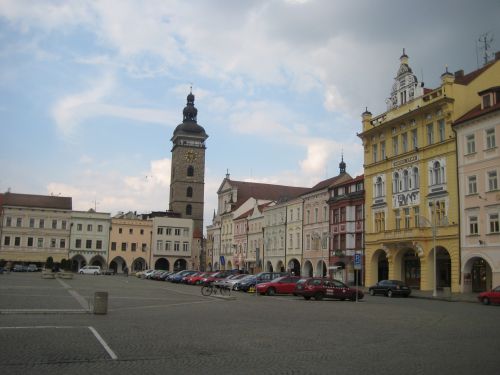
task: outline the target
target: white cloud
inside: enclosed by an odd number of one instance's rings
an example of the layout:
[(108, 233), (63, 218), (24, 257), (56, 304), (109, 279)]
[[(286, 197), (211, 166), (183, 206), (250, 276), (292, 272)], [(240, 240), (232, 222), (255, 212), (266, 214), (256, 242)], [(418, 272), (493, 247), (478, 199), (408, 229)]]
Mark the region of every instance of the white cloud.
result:
[(97, 210), (103, 212), (109, 212), (113, 214), (119, 211), (131, 211), (148, 212), (155, 210), (167, 210), (168, 204), (170, 177), (170, 167), (171, 161), (168, 159), (152, 160), (148, 169), (134, 176), (121, 175), (115, 172), (108, 172), (89, 169), (79, 173), (72, 178), (72, 183), (50, 182), (47, 187), (47, 193), (56, 195), (69, 196), (73, 198), (73, 210), (87, 210), (97, 204)]

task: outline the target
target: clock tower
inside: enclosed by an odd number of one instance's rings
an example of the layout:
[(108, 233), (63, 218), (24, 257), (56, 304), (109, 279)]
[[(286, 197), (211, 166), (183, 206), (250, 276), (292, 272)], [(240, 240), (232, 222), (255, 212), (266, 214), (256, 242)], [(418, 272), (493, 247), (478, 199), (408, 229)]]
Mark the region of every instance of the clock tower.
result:
[(171, 139), (173, 146), (171, 151), (172, 155), (169, 210), (180, 214), (182, 218), (190, 218), (194, 220), (194, 228), (203, 233), (204, 191), (205, 157), (205, 141), (208, 137), (203, 127), (197, 124), (197, 110), (194, 105), (194, 96), (191, 91), (187, 97), (187, 104), (183, 111), (183, 122), (177, 126)]

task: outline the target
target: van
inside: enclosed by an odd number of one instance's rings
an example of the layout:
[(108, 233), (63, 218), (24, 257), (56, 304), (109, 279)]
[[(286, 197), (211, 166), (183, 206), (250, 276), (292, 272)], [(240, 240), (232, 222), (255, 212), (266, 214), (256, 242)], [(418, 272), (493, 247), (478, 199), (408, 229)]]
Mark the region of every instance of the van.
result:
[(87, 265), (79, 269), (78, 273), (81, 274), (88, 274), (99, 275), (101, 274), (101, 270), (100, 266), (91, 266)]

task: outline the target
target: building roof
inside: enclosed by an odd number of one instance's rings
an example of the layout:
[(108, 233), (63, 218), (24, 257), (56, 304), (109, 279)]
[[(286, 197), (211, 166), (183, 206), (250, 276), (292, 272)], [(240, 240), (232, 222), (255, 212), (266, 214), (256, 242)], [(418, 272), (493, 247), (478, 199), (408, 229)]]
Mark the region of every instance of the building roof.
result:
[[(255, 207), (253, 207), (253, 208), (245, 212), (233, 220), (238, 220), (243, 219), (249, 216), (251, 216), (255, 209)], [(258, 205), (257, 208), (262, 214), (263, 210), (263, 209), (269, 205), (269, 203), (265, 203), (265, 204)]]
[(494, 65), (494, 63), (498, 60), (494, 60), (480, 68), (465, 75), (456, 77), (454, 82), (457, 84), (463, 85), (467, 85), (484, 72)]
[(329, 187), (333, 184), (339, 183), (343, 181), (345, 179), (351, 179), (352, 177), (347, 173), (342, 173), (338, 175), (322, 181), (317, 184), (308, 190), (306, 193), (309, 193), (317, 191), (328, 188)]
[(484, 115), (500, 110), (500, 101), (495, 104), (495, 105), (482, 109), (480, 104), (475, 107), (455, 121), (452, 126), (455, 126), (470, 120), (475, 119)]
[(40, 195), (22, 194), (12, 193), (8, 192), (0, 195), (0, 205), (4, 206), (25, 207), (42, 208), (55, 209), (68, 210), (72, 210), (72, 197), (48, 196)]
[(250, 198), (261, 199), (276, 201), (282, 201), (291, 199), (307, 192), (310, 188), (298, 187), (293, 187), (289, 186), (260, 183), (237, 181), (227, 179), (233, 188), (237, 188), (237, 201), (234, 208), (235, 210)]

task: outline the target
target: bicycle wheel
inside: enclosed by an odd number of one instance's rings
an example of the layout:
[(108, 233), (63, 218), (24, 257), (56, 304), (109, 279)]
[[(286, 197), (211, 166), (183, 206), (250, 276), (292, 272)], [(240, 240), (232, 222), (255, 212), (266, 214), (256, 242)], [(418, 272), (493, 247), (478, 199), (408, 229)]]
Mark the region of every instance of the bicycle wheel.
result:
[(220, 291), (221, 295), (226, 296), (230, 295), (231, 292), (229, 288), (224, 287), (220, 287)]
[(213, 287), (211, 286), (207, 286), (205, 285), (201, 287), (201, 294), (204, 296), (209, 296), (211, 295), (213, 291)]

